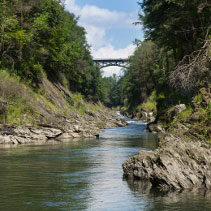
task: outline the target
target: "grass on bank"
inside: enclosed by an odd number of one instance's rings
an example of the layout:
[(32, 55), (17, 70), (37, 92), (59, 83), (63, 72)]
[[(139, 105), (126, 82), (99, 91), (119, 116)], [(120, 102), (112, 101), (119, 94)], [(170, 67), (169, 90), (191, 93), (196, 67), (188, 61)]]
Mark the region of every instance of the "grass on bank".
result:
[[(4, 103), (2, 104), (0, 112), (1, 112), (0, 118), (0, 122), (14, 125), (20, 125), (26, 123), (31, 124), (34, 118), (35, 113), (33, 112), (32, 108), (29, 103), (33, 97), (33, 94), (31, 90), (20, 81), (20, 78), (14, 75), (10, 75), (7, 70), (0, 70), (0, 90), (1, 102), (7, 102), (6, 106)], [(5, 115), (7, 115), (6, 122), (5, 121)], [(5, 114), (4, 113), (4, 104), (6, 111), (5, 109)]]
[[(73, 111), (81, 115), (86, 114), (94, 116), (96, 112), (99, 112), (106, 108), (100, 103), (95, 104), (92, 102), (87, 102), (84, 98), (80, 93), (71, 93), (71, 97), (67, 97), (61, 92), (51, 83), (45, 79), (45, 85), (37, 88), (36, 90), (31, 88), (24, 82), (20, 81), (20, 78), (9, 74), (9, 71), (5, 70), (0, 70), (0, 92), (1, 100), (8, 103), (6, 107), (7, 111), (7, 118), (5, 123), (5, 115), (1, 115), (1, 109), (0, 112), (0, 122), (12, 125), (24, 125), (28, 124), (36, 126), (37, 122), (41, 114), (40, 111), (41, 110), (49, 111), (55, 114), (57, 113), (66, 116), (70, 117), (71, 113), (70, 111)], [(55, 102), (51, 97), (55, 98), (54, 94), (57, 94), (58, 98)], [(61, 101), (63, 101), (62, 108), (60, 105)]]
[(157, 98), (156, 91), (154, 90), (149, 97), (146, 102), (140, 105), (140, 109), (144, 110), (148, 112), (156, 112), (157, 104)]

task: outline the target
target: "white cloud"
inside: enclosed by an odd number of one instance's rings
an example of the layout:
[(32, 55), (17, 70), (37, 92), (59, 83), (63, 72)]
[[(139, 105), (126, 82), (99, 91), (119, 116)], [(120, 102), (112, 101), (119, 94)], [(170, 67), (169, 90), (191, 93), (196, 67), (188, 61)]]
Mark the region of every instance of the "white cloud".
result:
[[(109, 9), (100, 8), (94, 5), (86, 5), (81, 7), (75, 3), (75, 0), (66, 0), (66, 9), (71, 12), (72, 12), (77, 16), (79, 16), (79, 24), (83, 26), (86, 30), (87, 34), (87, 39), (90, 46), (91, 44), (91, 51), (94, 58), (126, 58), (133, 53), (135, 48), (132, 44), (122, 49), (115, 49), (112, 44), (111, 40), (107, 39), (106, 36), (107, 30), (120, 28), (131, 29), (129, 28), (134, 27), (132, 23), (136, 21), (137, 15), (136, 13), (130, 13), (115, 11), (107, 10)], [(108, 76), (114, 74), (112, 73), (120, 74), (120, 68), (116, 67), (103, 68), (104, 75)]]
[(67, 9), (67, 10), (72, 12), (76, 14), (78, 14), (80, 11), (81, 10), (80, 7), (75, 4), (75, 0), (66, 0), (65, 2), (65, 6)]
[(114, 74), (116, 74), (118, 76), (122, 76), (123, 74), (123, 68), (119, 67), (117, 67), (113, 66), (115, 67), (110, 66), (112, 67), (107, 67), (102, 69), (102, 76), (105, 77), (109, 77), (113, 75)]
[(137, 19), (137, 15), (136, 12), (132, 13), (129, 13), (117, 11), (112, 11), (104, 8), (100, 8), (94, 5), (86, 5), (83, 7), (76, 5), (75, 0), (67, 0), (66, 3), (66, 7), (67, 9), (75, 14), (80, 17), (80, 23), (87, 25), (91, 24), (92, 25), (100, 27), (113, 28), (126, 28), (135, 27), (131, 24)]
[(111, 44), (105, 47), (100, 48), (94, 52), (93, 51), (93, 56), (96, 58), (128, 58), (128, 56), (132, 55), (135, 49), (135, 46), (131, 44), (132, 45), (130, 45), (125, 48), (120, 49), (116, 49)]
[(86, 35), (88, 43), (92, 46), (92, 51), (94, 51), (94, 49), (98, 49), (103, 46), (106, 46), (107, 42), (105, 38), (106, 33), (106, 29), (105, 28), (97, 27), (93, 25), (85, 25), (84, 23), (84, 28), (86, 29), (87, 35)]
[[(91, 24), (99, 27), (114, 28), (112, 27), (119, 28), (128, 28), (132, 26), (132, 18), (133, 14), (125, 13), (123, 12), (111, 11), (107, 9), (99, 8), (95, 6), (93, 6), (85, 5), (80, 12), (81, 20), (82, 23)], [(130, 22), (131, 20), (131, 24)]]

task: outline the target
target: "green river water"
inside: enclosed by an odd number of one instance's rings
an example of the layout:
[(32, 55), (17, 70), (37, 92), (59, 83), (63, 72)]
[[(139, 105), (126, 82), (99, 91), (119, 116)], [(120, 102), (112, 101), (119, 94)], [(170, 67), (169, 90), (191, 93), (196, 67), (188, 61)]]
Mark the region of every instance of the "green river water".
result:
[(134, 210), (161, 211), (165, 210), (186, 211), (198, 211), (211, 210), (211, 194), (204, 191), (191, 192), (191, 191), (168, 193), (161, 193), (155, 190), (151, 190), (149, 184), (135, 181), (125, 181), (122, 176), (123, 174), (121, 165), (126, 159), (142, 150), (154, 150), (157, 146), (157, 136), (144, 131), (147, 125), (137, 121), (129, 121), (129, 125), (122, 128), (107, 129), (100, 136), (100, 140), (81, 140), (60, 144), (13, 146), (0, 148), (0, 210), (6, 211), (10, 210), (14, 211), (19, 210), (70, 210), (115, 211)]

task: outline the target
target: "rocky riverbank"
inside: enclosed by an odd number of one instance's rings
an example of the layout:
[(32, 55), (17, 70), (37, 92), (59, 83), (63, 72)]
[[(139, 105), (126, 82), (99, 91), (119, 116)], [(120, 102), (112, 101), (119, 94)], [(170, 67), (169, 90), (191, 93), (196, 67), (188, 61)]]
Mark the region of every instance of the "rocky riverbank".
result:
[(71, 140), (77, 138), (92, 138), (97, 136), (101, 129), (120, 126), (124, 126), (126, 123), (120, 119), (116, 112), (103, 106), (100, 102), (96, 103), (89, 101), (89, 102), (79, 93), (71, 93), (68, 88), (58, 82), (52, 82), (43, 74), (40, 80), (39, 87), (35, 90), (18, 81), (17, 79), (10, 76), (6, 77), (0, 77), (0, 144), (15, 144), (38, 143), (44, 143), (55, 140), (60, 141)]
[(87, 115), (87, 114), (82, 115), (76, 114), (74, 118), (68, 119), (64, 118), (63, 122), (57, 122), (53, 125), (41, 124), (39, 126), (35, 127), (29, 125), (27, 126), (18, 126), (0, 125), (0, 144), (25, 144), (32, 143), (39, 144), (54, 141), (65, 142), (63, 141), (72, 140), (78, 138), (96, 138), (101, 131), (101, 129), (113, 127), (125, 126), (126, 122), (119, 118), (115, 111), (110, 110), (104, 107), (103, 106), (101, 112), (97, 112), (92, 114)]
[(211, 189), (211, 146), (210, 139), (211, 135), (210, 124), (210, 101), (211, 97), (210, 90), (202, 89), (198, 95), (193, 100), (191, 107), (187, 107), (184, 105), (178, 105), (166, 111), (164, 119), (166, 121), (157, 121), (157, 124), (150, 124), (149, 127), (152, 131), (159, 132), (160, 136), (159, 148), (154, 151), (140, 151), (139, 154), (130, 158), (123, 164), (124, 176), (127, 178), (149, 181), (153, 187), (163, 190), (175, 190), (199, 188)]

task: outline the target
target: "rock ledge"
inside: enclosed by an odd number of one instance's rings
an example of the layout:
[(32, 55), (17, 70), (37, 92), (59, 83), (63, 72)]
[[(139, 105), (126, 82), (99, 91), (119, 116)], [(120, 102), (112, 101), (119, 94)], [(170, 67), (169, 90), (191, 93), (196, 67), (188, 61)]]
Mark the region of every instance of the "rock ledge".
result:
[(166, 136), (165, 140), (162, 144), (162, 148), (154, 151), (140, 151), (139, 154), (134, 156), (130, 158), (123, 164), (124, 176), (128, 178), (150, 181), (153, 187), (163, 190), (176, 190), (183, 189), (202, 188), (211, 189), (211, 151), (209, 145), (205, 143), (199, 142), (189, 141), (187, 142), (183, 141), (178, 137), (172, 136)]

